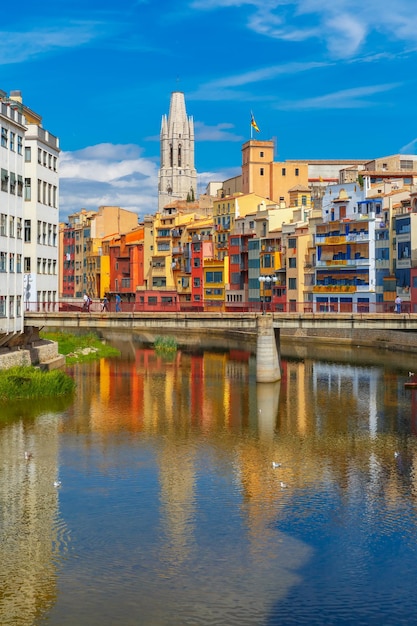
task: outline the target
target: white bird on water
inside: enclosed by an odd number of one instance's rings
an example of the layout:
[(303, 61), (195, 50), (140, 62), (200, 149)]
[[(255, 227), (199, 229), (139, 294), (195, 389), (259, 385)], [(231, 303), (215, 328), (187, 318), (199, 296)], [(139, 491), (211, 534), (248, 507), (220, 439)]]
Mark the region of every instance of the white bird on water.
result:
[(283, 489), (287, 488), (287, 484), (281, 481), (280, 483), (281, 489)]
[(25, 460), (30, 460), (32, 457), (33, 456), (31, 452), (25, 451), (24, 456)]
[(279, 463), (273, 461), (272, 463), (272, 467), (273, 469), (277, 469), (277, 468), (281, 467), (281, 465), (283, 464)]
[(57, 488), (61, 486), (61, 481), (57, 480), (55, 480), (54, 483), (54, 487), (56, 487)]
[(400, 457), (400, 453), (397, 451), (394, 452), (394, 457), (396, 458)]

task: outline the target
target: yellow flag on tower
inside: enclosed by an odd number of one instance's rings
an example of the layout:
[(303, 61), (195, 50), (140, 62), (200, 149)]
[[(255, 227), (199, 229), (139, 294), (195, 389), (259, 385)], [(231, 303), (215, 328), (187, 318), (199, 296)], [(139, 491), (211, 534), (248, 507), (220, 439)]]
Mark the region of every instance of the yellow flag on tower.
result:
[(251, 126), (258, 132), (260, 132), (260, 130), (258, 126), (254, 117), (253, 113), (251, 111)]

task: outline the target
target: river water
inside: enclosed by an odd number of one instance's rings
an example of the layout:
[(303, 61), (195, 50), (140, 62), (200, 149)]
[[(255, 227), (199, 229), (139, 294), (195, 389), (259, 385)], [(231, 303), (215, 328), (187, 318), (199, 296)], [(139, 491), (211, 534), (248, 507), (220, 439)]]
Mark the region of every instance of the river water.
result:
[(1, 407), (0, 428), (0, 626), (102, 626), (110, 625), (179, 626), (198, 625), (243, 626), (417, 624), (415, 585), (417, 577), (416, 503), (417, 483), (417, 391), (404, 388), (414, 357), (353, 349), (290, 347), (283, 351), (281, 382), (257, 385), (255, 361), (250, 351), (238, 350), (190, 352), (180, 351), (171, 359), (163, 359), (148, 348), (128, 344), (121, 358), (71, 368), (78, 387), (75, 399)]

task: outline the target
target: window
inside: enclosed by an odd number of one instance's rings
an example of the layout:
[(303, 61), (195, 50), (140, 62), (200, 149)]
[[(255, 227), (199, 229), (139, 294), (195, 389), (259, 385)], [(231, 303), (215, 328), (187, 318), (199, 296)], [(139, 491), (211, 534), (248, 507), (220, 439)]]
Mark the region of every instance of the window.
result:
[(9, 296), (9, 316), (10, 318), (14, 318), (14, 296)]
[(413, 161), (411, 160), (400, 160), (400, 169), (403, 170), (413, 170)]
[(17, 239), (22, 239), (22, 218), (18, 217), (16, 220), (16, 235)]
[(264, 157), (264, 152), (262, 151), (261, 150), (259, 154), (260, 158)]
[(8, 171), (2, 168), (1, 171), (1, 191), (7, 192), (8, 190)]
[(38, 148), (38, 164), (42, 165), (42, 152), (41, 148)]
[(198, 288), (202, 285), (201, 284), (200, 278), (194, 278), (193, 281), (193, 287)]
[(1, 146), (7, 148), (8, 140), (8, 131), (6, 128), (2, 127), (1, 130)]
[(26, 243), (30, 243), (31, 241), (31, 220), (25, 220), (24, 223), (24, 242)]
[(10, 238), (14, 238), (15, 234), (15, 220), (14, 216), (9, 216), (9, 236)]
[(14, 195), (15, 195), (16, 191), (16, 176), (14, 172), (11, 172), (10, 175), (10, 193)]
[(282, 168), (282, 176), (286, 176), (286, 168)]
[(42, 243), (42, 222), (38, 220), (37, 225), (37, 243), (40, 244)]
[(0, 236), (2, 236), (6, 237), (7, 235), (7, 215), (5, 214), (1, 214), (0, 217)]
[(25, 162), (31, 162), (31, 147), (25, 147)]
[(222, 271), (207, 271), (206, 274), (206, 283), (221, 283), (222, 281)]
[(288, 241), (288, 248), (291, 248), (296, 249), (297, 246), (296, 245), (297, 241), (296, 238), (289, 238)]
[(294, 257), (290, 257), (289, 260), (289, 268), (296, 268), (296, 258)]
[(14, 273), (15, 269), (15, 257), (14, 253), (10, 253), (9, 260), (9, 269), (10, 273)]
[(299, 176), (299, 168), (295, 168), (295, 176)]
[(295, 290), (297, 288), (296, 285), (296, 278), (289, 278), (288, 283), (288, 288), (292, 290)]
[(25, 178), (25, 193), (24, 197), (25, 201), (30, 201), (31, 199), (31, 179), (29, 178)]
[(21, 273), (22, 271), (22, 256), (21, 254), (17, 254), (16, 257), (16, 271), (17, 273)]
[(6, 297), (4, 296), (0, 296), (0, 317), (5, 317), (6, 311)]
[(23, 147), (23, 141), (22, 136), (18, 135), (17, 140), (17, 151), (19, 155), (22, 155)]
[(10, 150), (14, 152), (15, 150), (15, 133), (11, 131), (10, 132)]
[(26, 273), (30, 273), (31, 271), (31, 258), (29, 257), (24, 257), (24, 272)]
[(6, 265), (7, 253), (2, 251), (1, 253), (0, 251), (0, 272), (6, 272)]
[(264, 174), (264, 168), (262, 168), (264, 167), (260, 168), (260, 175), (263, 176)]
[(23, 195), (23, 179), (21, 175), (18, 175), (17, 178), (17, 195), (20, 197), (24, 196)]

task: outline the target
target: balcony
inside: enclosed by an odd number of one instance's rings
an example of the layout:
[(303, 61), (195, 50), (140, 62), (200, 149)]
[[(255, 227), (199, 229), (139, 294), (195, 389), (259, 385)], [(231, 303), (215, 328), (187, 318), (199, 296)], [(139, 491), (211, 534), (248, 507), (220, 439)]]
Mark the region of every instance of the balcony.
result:
[(332, 284), (328, 285), (315, 285), (313, 288), (313, 292), (318, 293), (346, 293), (365, 292), (369, 292), (370, 290), (369, 284), (355, 285), (347, 285)]
[(369, 266), (369, 258), (358, 258), (356, 259), (340, 259), (320, 260), (316, 262), (316, 268), (323, 267), (348, 267)]
[(355, 233), (349, 233), (346, 237), (346, 241), (349, 242), (365, 242), (369, 241), (369, 233), (364, 231), (363, 232)]

